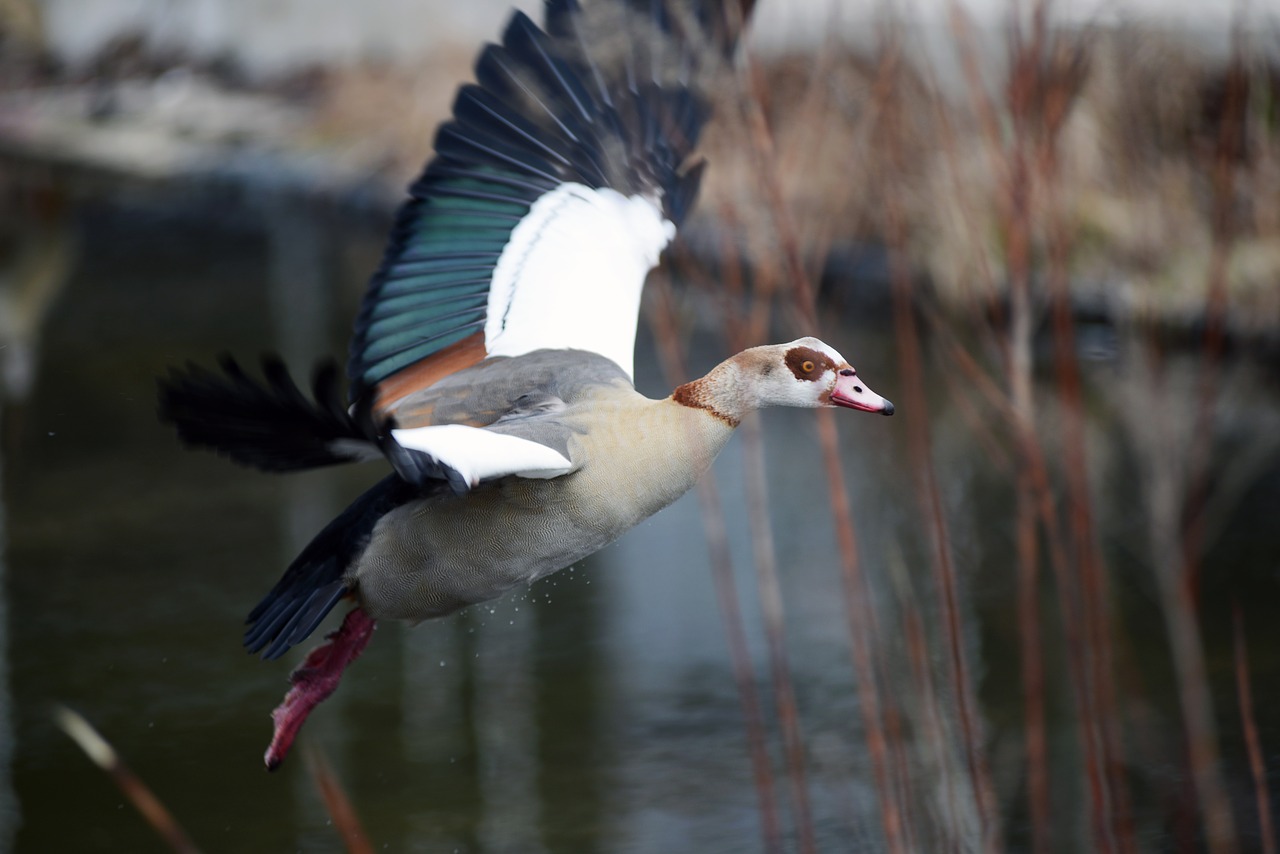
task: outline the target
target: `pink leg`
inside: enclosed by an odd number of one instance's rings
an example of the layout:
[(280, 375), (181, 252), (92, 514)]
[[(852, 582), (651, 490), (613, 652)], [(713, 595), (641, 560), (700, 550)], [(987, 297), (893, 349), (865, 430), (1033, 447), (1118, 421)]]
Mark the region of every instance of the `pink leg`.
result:
[(376, 622), (358, 607), (348, 613), (339, 629), (327, 636), (325, 643), (312, 650), (301, 665), (289, 676), (292, 686), (283, 701), (272, 713), (274, 732), (272, 740), (263, 757), (268, 771), (275, 771), (284, 760), (297, 734), (312, 710), (336, 689), (345, 668), (359, 656), (372, 637)]

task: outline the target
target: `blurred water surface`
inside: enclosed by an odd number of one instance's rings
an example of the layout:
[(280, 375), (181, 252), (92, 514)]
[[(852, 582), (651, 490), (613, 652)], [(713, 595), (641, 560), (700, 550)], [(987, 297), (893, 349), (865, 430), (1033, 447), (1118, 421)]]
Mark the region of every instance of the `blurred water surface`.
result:
[[(762, 846), (747, 743), (695, 498), (690, 495), (586, 562), (512, 596), (413, 629), (385, 624), (335, 696), (314, 714), (292, 759), (274, 776), (261, 770), (270, 710), (282, 695), (290, 662), (260, 663), (239, 648), (242, 619), (311, 534), (383, 471), (375, 465), (282, 478), (240, 469), (208, 454), (184, 452), (154, 417), (154, 377), (168, 365), (229, 350), (247, 360), (266, 349), (341, 354), (359, 286), (356, 273), (323, 309), (269, 284), (264, 240), (250, 233), (195, 221), (99, 211), (86, 214), (78, 269), (48, 320), (37, 386), (26, 404), (11, 407), (3, 461), (12, 767), (20, 824), (10, 815), (4, 832), (23, 851), (148, 851), (162, 846), (110, 783), (50, 722), (55, 700), (83, 712), (115, 745), (206, 851), (338, 851), (341, 845), (307, 774), (304, 751), (318, 746), (335, 766), (378, 849), (405, 851), (746, 851)], [(1166, 632), (1150, 570), (1143, 456), (1154, 397), (1196, 405), (1196, 354), (1154, 355), (1143, 342), (1109, 331), (1084, 335), (1087, 431), (1100, 544), (1111, 570), (1109, 618), (1118, 649), (1119, 699), (1137, 838), (1143, 850), (1169, 847), (1193, 813)], [(877, 656), (902, 719), (902, 757), (914, 791), (910, 821), (922, 850), (947, 837), (976, 842), (964, 813), (963, 778), (927, 736), (899, 619), (908, 609), (923, 618), (946, 744), (955, 745), (953, 705), (943, 688), (946, 657), (927, 541), (910, 480), (898, 364), (887, 313), (833, 300), (821, 333), (899, 408), (894, 419), (837, 413), (861, 556), (875, 594)], [(865, 747), (827, 494), (812, 413), (780, 410), (764, 416), (772, 511), (817, 840), (821, 851), (879, 850), (884, 843)], [(1213, 446), (1216, 496), (1198, 593), (1226, 777), (1246, 848), (1257, 846), (1252, 786), (1242, 745), (1231, 656), (1231, 605), (1239, 602), (1246, 624), (1259, 731), (1273, 775), (1280, 764), (1280, 666), (1272, 611), (1279, 597), (1280, 399), (1275, 370), (1239, 358), (1221, 369), (1222, 408)], [(1011, 482), (953, 405), (953, 381), (934, 359), (929, 374), (933, 446), (962, 586), (964, 632), (1007, 835), (1015, 848), (1027, 841)], [(1087, 849), (1076, 719), (1051, 663), (1066, 656), (1051, 583), (1042, 590), (1056, 839), (1062, 850)], [(769, 684), (751, 561), (739, 445), (733, 444), (716, 464), (758, 680)], [(728, 353), (722, 338), (696, 324), (688, 366), (700, 373)], [(650, 337), (642, 331), (636, 374), (642, 392), (666, 394)], [(784, 806), (779, 740), (769, 739)], [(1052, 394), (1045, 385), (1047, 430), (1054, 429)]]

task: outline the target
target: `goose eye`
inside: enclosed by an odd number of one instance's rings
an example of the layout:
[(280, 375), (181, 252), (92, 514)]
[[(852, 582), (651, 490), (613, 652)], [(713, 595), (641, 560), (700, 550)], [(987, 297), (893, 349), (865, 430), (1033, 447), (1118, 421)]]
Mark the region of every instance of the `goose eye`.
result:
[(815, 363), (810, 360), (805, 360), (801, 366), (803, 372), (808, 373), (812, 373), (815, 369)]

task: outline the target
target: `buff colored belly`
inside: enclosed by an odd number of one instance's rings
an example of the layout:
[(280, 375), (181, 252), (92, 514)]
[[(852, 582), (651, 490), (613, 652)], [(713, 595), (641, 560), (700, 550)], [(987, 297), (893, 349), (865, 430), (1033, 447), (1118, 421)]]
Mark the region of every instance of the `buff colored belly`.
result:
[(448, 496), (406, 504), (380, 520), (368, 547), (353, 572), (363, 608), (373, 617), (420, 621), (497, 597), (509, 589), (567, 567), (598, 550), (686, 492), (709, 465), (732, 431), (699, 412), (679, 407), (674, 414), (693, 431), (681, 429), (684, 442), (671, 441), (671, 409), (650, 403), (650, 410), (616, 412), (604, 422), (617, 428), (596, 427), (573, 449), (574, 459), (586, 460), (578, 472), (551, 480), (506, 479), (474, 490), (461, 498)]

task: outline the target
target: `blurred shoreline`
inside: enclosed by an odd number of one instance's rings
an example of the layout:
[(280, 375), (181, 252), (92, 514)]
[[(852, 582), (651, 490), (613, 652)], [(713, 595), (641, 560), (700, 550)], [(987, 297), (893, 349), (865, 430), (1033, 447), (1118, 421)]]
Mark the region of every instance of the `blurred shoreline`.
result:
[[(938, 24), (939, 10), (919, 12), (927, 25), (905, 26), (899, 16), (845, 13), (831, 32), (847, 32), (859, 20), (857, 39), (831, 38), (797, 51), (794, 38), (768, 25), (783, 7), (764, 5), (756, 29), (766, 34), (751, 61), (776, 147), (780, 183), (806, 261), (821, 279), (859, 278), (857, 300), (887, 300), (888, 276), (875, 277), (890, 242), (884, 212), (888, 194), (905, 218), (905, 256), (920, 295), (950, 315), (1001, 314), (1010, 274), (1002, 267), (1010, 224), (1006, 147), (1036, 149), (1031, 201), (1058, 229), (1030, 235), (1041, 311), (1049, 304), (1046, 261), (1057, 250), (1076, 315), (1194, 335), (1205, 326), (1215, 241), (1224, 238), (1219, 206), (1231, 219), (1221, 324), (1229, 339), (1275, 346), (1280, 337), (1280, 67), (1275, 58), (1276, 24), (1262, 17), (1232, 34), (1230, 17), (1208, 15), (1197, 30), (1174, 12), (1159, 17), (1137, 6), (1130, 24), (1079, 24), (1119, 17), (1118, 7), (1093, 14), (1074, 9), (1040, 46), (1026, 42), (1027, 26), (995, 25), (997, 5)], [(474, 33), (507, 15), (505, 3), (440, 23), (432, 49), (406, 60), (388, 47), (375, 59), (334, 49), (332, 60), (255, 73), (248, 42), (241, 53), (179, 50), (173, 23), (191, 10), (175, 6), (168, 25), (124, 31), (76, 62), (66, 36), (49, 37), (62, 47), (6, 51), (0, 65), (0, 186), (3, 222), (26, 219), (31, 196), (56, 196), (69, 206), (100, 198), (187, 206), (191, 213), (269, 221), (280, 203), (382, 227), (428, 156), (435, 127), (446, 118), (456, 86), (470, 77)], [(702, 151), (713, 165), (685, 239), (699, 258), (713, 260), (733, 244), (745, 260), (768, 234), (750, 220), (760, 208), (758, 178), (740, 109), (742, 92), (726, 92)], [(1242, 100), (1229, 156), (1236, 172), (1228, 201), (1213, 183), (1228, 89)], [(1016, 115), (1018, 93), (1058, 111), (1050, 129), (1042, 116)], [(64, 3), (41, 6), (49, 33), (68, 27)], [(885, 88), (894, 90), (892, 143), (885, 145)], [(795, 4), (797, 33), (817, 16), (839, 14), (816, 5), (803, 15)], [(18, 44), (20, 28), (10, 25), (8, 44)]]

